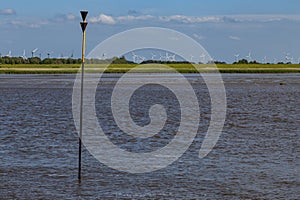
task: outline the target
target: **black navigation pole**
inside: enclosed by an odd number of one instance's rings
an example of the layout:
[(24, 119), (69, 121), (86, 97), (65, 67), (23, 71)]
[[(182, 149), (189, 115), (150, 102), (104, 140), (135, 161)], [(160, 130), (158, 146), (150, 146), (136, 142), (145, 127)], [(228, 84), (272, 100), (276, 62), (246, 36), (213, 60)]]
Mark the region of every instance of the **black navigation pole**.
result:
[(87, 23), (86, 19), (88, 12), (89, 11), (80, 11), (82, 18), (83, 22), (80, 22), (80, 23), (82, 30), (83, 37), (82, 38), (82, 59), (81, 78), (81, 84), (80, 103), (80, 125), (79, 142), (79, 146), (78, 172), (78, 179), (80, 182), (81, 178), (81, 162), (82, 144), (82, 137), (83, 113), (83, 90), (84, 72), (85, 54), (85, 50), (86, 32), (86, 28), (88, 23)]

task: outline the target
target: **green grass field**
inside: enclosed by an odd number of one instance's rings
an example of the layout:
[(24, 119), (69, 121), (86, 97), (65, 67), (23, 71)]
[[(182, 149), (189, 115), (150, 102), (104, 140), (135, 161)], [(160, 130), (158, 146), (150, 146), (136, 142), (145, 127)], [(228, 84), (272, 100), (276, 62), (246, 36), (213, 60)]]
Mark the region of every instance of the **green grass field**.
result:
[[(218, 71), (222, 73), (300, 73), (300, 64), (217, 64)], [(16, 65), (8, 65), (0, 64), (0, 74), (60, 74), (77, 73), (81, 66), (77, 64), (53, 65), (47, 65), (43, 64), (39, 65), (20, 64)], [(108, 66), (101, 64), (87, 64), (85, 70), (89, 73), (97, 72), (114, 73), (123, 73), (127, 72), (137, 66), (136, 64), (112, 64)], [(197, 64), (193, 65), (189, 64), (167, 64), (171, 67), (180, 73), (198, 73), (199, 71), (205, 73), (212, 73), (217, 71), (214, 65), (204, 64)], [(149, 73), (167, 73), (171, 71), (162, 69), (158, 64), (145, 64), (139, 69), (134, 72)]]

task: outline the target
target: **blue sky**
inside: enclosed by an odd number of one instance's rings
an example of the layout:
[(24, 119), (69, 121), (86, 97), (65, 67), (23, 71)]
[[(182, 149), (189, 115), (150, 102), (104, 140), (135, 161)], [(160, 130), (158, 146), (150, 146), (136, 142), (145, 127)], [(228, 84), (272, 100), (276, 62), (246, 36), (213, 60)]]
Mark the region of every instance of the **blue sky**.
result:
[(268, 61), (285, 61), (285, 53), (289, 53), (288, 55), (293, 62), (297, 62), (300, 57), (300, 42), (299, 38), (300, 32), (300, 0), (294, 0), (179, 0), (154, 0), (150, 1), (142, 0), (53, 0), (49, 1), (27, 0), (0, 0), (0, 53), (5, 56), (10, 50), (13, 56), (22, 55), (25, 48), (28, 58), (32, 49), (37, 48), (44, 58), (50, 51), (54, 57), (62, 56), (70, 56), (74, 50), (75, 57), (79, 57), (81, 44), (81, 31), (79, 26), (80, 16), (79, 11), (84, 9), (89, 11), (88, 19), (89, 23), (88, 29), (87, 52), (91, 50), (100, 42), (112, 35), (132, 28), (150, 26), (155, 26), (169, 28), (185, 33), (203, 45), (215, 59), (230, 62), (234, 60), (234, 54), (240, 54), (240, 58), (244, 58), (251, 50), (253, 59), (260, 61), (266, 56)]

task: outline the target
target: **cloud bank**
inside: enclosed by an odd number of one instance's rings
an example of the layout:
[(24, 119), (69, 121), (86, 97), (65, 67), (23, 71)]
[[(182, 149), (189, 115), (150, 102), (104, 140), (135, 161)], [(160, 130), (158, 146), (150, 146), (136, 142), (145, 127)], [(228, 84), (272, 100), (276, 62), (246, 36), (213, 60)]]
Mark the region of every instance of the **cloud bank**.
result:
[(15, 15), (16, 14), (15, 10), (11, 9), (3, 9), (1, 10), (0, 11), (0, 15)]
[[(94, 24), (114, 25), (131, 23), (135, 23), (142, 22), (145, 26), (152, 23), (159, 24), (163, 26), (168, 24), (175, 25), (194, 25), (206, 23), (217, 24), (245, 24), (250, 23), (256, 24), (278, 22), (300, 22), (300, 15), (234, 15), (212, 16), (190, 16), (182, 15), (160, 16), (149, 15), (139, 14), (135, 11), (131, 11), (128, 15), (115, 16), (109, 15), (102, 13), (96, 16), (92, 16), (88, 18), (88, 22)], [(79, 21), (80, 17), (72, 13), (64, 14), (57, 15), (51, 19), (40, 20), (42, 19), (23, 19), (15, 17), (14, 19), (0, 19), (0, 25), (8, 24), (17, 27), (22, 27), (37, 28), (47, 24), (56, 23), (62, 23)], [(0, 9), (0, 15), (14, 15), (17, 13), (12, 9)], [(200, 35), (194, 34), (194, 38), (200, 40), (204, 38), (204, 37)], [(240, 38), (236, 36), (227, 36), (232, 40), (240, 40)]]
[(300, 21), (300, 15), (237, 15), (215, 16), (194, 16), (178, 15), (164, 16), (142, 15), (131, 15), (119, 16), (115, 17), (110, 15), (107, 15), (102, 13), (99, 15), (90, 17), (89, 21), (92, 23), (109, 24), (113, 25), (118, 23), (143, 20), (145, 21), (148, 20), (164, 23), (194, 24), (201, 23), (246, 23), (244, 22), (253, 23), (259, 22), (263, 23), (281, 21)]
[(110, 24), (115, 24), (116, 22), (116, 20), (111, 16), (106, 15), (104, 14), (100, 14), (99, 16), (91, 17), (89, 18), (89, 22), (91, 23), (95, 23)]

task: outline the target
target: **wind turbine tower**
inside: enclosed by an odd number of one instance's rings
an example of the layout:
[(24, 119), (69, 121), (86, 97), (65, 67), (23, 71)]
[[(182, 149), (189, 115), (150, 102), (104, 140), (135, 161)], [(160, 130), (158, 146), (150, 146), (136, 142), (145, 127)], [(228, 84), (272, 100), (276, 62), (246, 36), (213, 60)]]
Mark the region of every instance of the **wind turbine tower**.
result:
[(241, 54), (235, 54), (234, 57), (236, 58), (236, 62), (240, 61), (238, 59), (240, 55)]
[(38, 48), (37, 48), (33, 50), (32, 53), (32, 57), (34, 57), (34, 52), (35, 54), (38, 50)]
[(175, 54), (168, 56), (170, 57), (170, 61), (173, 62), (177, 61), (176, 60), (176, 55)]
[(132, 59), (134, 63), (137, 63), (138, 56), (133, 52), (132, 53)]
[(200, 56), (200, 62), (204, 64), (206, 56), (205, 53), (202, 53)]
[(151, 59), (152, 61), (155, 60), (156, 54), (152, 53), (151, 52), (152, 56)]
[(12, 57), (12, 51), (10, 50), (6, 56), (8, 57)]
[(49, 60), (51, 54), (54, 52), (49, 52), (47, 54)]
[(162, 63), (165, 59), (165, 58), (160, 52), (160, 60)]
[(249, 62), (253, 60), (252, 59), (251, 54), (252, 54), (250, 50), (249, 53), (246, 57), (247, 58)]
[(73, 49), (70, 57), (71, 58), (75, 57), (74, 56), (74, 51)]
[(26, 54), (26, 52), (24, 48), (23, 55), (22, 56), (23, 60), (26, 60), (27, 59)]
[(264, 56), (263, 61), (263, 63), (267, 63), (267, 56)]
[(194, 56), (192, 55), (190, 55), (190, 61), (192, 64)]

